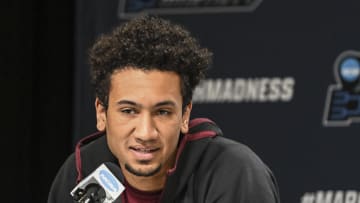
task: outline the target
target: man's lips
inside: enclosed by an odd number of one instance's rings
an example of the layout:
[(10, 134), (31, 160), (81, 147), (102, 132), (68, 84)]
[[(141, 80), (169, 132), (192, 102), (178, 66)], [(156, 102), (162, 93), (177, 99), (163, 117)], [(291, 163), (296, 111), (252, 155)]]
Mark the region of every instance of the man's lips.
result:
[(150, 160), (154, 158), (155, 157), (155, 153), (161, 148), (157, 147), (144, 147), (134, 146), (129, 148), (130, 150), (137, 160)]

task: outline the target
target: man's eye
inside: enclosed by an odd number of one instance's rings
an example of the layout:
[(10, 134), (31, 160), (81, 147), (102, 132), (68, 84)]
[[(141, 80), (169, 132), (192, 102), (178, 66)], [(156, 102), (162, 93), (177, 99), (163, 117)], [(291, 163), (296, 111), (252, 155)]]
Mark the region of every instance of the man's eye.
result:
[(121, 112), (127, 114), (134, 114), (137, 112), (133, 109), (122, 109)]
[(158, 115), (164, 115), (162, 116), (169, 115), (172, 113), (170, 111), (166, 110), (159, 110), (158, 113)]

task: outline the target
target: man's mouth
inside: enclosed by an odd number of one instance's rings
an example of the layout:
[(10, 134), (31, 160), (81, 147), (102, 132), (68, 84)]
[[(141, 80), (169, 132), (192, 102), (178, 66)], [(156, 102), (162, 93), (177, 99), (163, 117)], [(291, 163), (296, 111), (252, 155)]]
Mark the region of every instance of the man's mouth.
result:
[(155, 147), (130, 147), (130, 150), (137, 160), (150, 160), (154, 158), (155, 157), (155, 153), (161, 148)]
[(130, 149), (138, 152), (145, 153), (152, 153), (158, 150), (160, 148), (149, 148), (135, 147), (130, 147)]

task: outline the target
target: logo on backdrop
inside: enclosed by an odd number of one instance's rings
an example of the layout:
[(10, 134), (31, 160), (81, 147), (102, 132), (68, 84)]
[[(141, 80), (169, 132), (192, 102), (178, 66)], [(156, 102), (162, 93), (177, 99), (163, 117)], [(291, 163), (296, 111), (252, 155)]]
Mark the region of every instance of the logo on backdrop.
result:
[(342, 53), (338, 56), (334, 64), (334, 72), (336, 83), (329, 86), (326, 99), (323, 121), (324, 126), (349, 126), (351, 123), (360, 122), (360, 52), (350, 50)]
[(289, 102), (292, 100), (294, 93), (295, 79), (292, 77), (283, 77), (285, 78), (275, 77), (271, 78), (267, 77), (263, 77), (261, 78), (225, 78), (209, 79), (202, 81), (194, 91), (193, 100), (194, 103), (251, 103), (274, 102)]
[(304, 194), (301, 198), (301, 203), (356, 203), (360, 202), (360, 194), (358, 191), (352, 190), (342, 191), (344, 190), (340, 190), (332, 191), (334, 190), (330, 190), (326, 191), (322, 191), (310, 192)]
[(238, 12), (249, 12), (253, 11), (258, 7), (262, 0), (119, 0), (118, 15), (120, 19), (126, 19), (134, 17), (145, 13), (150, 14), (163, 14), (167, 15), (174, 14), (183, 14), (206, 13), (215, 13)]

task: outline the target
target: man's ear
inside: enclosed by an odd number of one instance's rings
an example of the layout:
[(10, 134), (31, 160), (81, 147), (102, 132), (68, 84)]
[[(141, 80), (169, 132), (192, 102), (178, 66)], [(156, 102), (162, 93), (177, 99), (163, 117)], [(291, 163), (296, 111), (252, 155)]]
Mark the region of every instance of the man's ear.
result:
[(96, 126), (99, 131), (105, 131), (106, 127), (106, 109), (105, 107), (99, 99), (97, 96), (95, 100), (95, 104), (96, 114), (97, 122)]
[(183, 134), (187, 133), (189, 130), (189, 124), (190, 116), (192, 108), (192, 102), (190, 102), (185, 108), (182, 116), (182, 120), (181, 131)]

